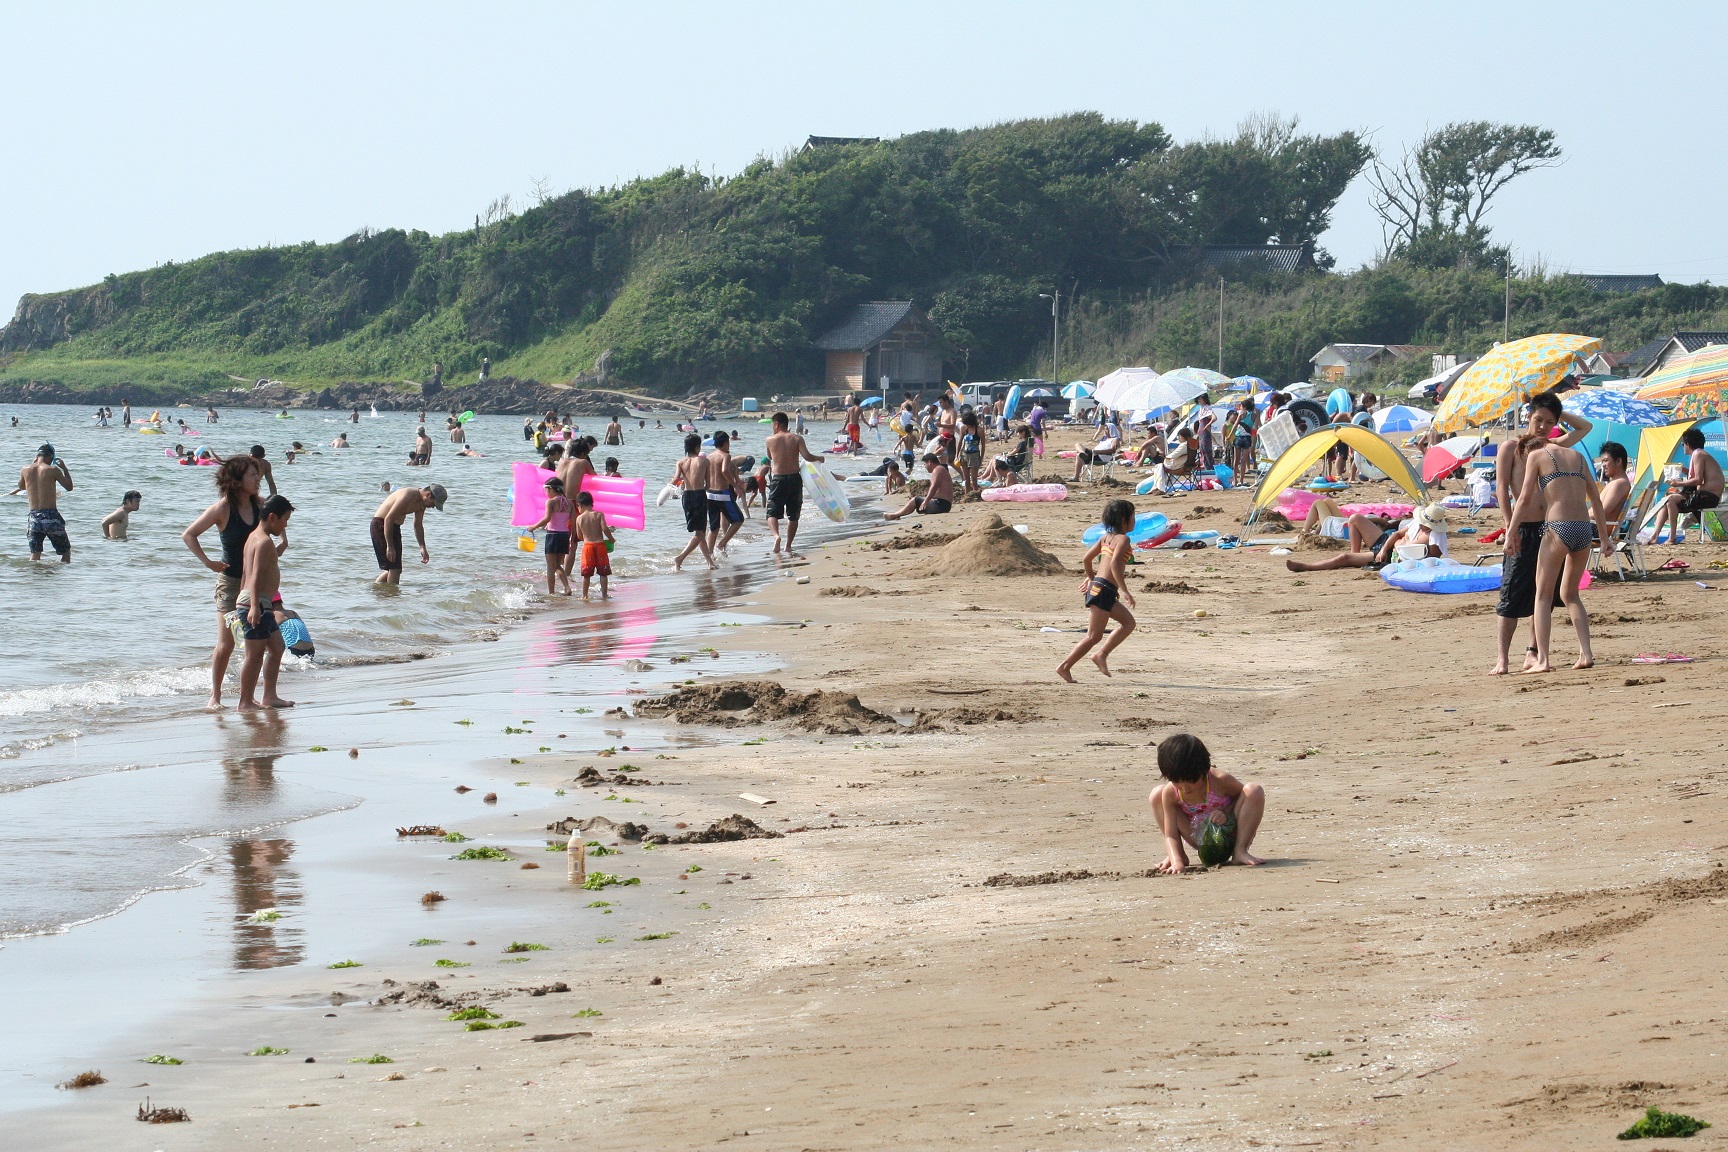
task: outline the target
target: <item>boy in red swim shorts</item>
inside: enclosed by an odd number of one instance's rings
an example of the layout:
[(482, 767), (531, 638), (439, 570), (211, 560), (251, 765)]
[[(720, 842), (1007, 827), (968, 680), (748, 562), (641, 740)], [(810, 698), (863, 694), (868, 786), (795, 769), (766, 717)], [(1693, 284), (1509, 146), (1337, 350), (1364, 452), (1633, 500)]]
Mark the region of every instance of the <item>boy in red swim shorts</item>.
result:
[(579, 513), (575, 520), (574, 529), (581, 542), (580, 563), (583, 586), (582, 599), (590, 599), (590, 580), (598, 573), (600, 583), (600, 599), (608, 599), (608, 579), (610, 575), (609, 546), (615, 541), (615, 537), (603, 514), (594, 510), (592, 494), (582, 491), (577, 497)]

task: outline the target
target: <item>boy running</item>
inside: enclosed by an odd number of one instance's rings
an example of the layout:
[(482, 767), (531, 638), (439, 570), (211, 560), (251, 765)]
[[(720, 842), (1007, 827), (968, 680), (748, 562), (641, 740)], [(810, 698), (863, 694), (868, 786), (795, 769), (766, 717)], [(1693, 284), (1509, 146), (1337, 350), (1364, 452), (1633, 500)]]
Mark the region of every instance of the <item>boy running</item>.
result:
[(711, 469), (710, 461), (701, 454), (701, 436), (692, 432), (685, 437), (685, 455), (675, 466), (672, 483), (682, 488), (681, 502), (687, 530), (692, 533), (691, 540), (674, 560), (675, 570), (681, 571), (683, 561), (699, 548), (711, 569), (716, 568), (708, 538), (707, 523), (708, 488)]
[(742, 525), (744, 517), (737, 500), (738, 490), (742, 485), (729, 450), (731, 439), (728, 431), (715, 431), (713, 438), (715, 449), (707, 456), (710, 465), (707, 513), (710, 551), (724, 553), (730, 541)]

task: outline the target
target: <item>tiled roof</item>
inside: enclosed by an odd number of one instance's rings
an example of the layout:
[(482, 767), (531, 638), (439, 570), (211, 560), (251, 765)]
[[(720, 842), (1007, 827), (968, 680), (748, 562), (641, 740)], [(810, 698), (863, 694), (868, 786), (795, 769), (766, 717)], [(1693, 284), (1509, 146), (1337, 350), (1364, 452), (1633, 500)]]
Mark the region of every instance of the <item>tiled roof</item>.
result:
[(1688, 353), (1694, 352), (1708, 345), (1717, 344), (1728, 344), (1728, 332), (1675, 332), (1672, 337)]
[(1342, 344), (1337, 343), (1327, 345), (1310, 360), (1317, 361), (1320, 355), (1329, 350), (1333, 351), (1338, 357), (1349, 363), (1367, 361), (1386, 351), (1388, 346), (1377, 344)]
[(856, 305), (838, 325), (815, 340), (814, 345), (817, 349), (827, 351), (855, 351), (869, 348), (878, 342), (909, 316), (915, 310), (912, 301), (874, 301)]
[(1624, 359), (1619, 363), (1639, 366), (1650, 363), (1669, 342), (1670, 337), (1656, 337), (1628, 353), (1623, 353)]
[(1398, 357), (1408, 357), (1414, 355), (1431, 354), (1440, 350), (1434, 346), (1398, 345), (1385, 345), (1387, 351)]
[(1211, 268), (1236, 265), (1252, 260), (1258, 260), (1279, 271), (1294, 271), (1313, 266), (1312, 249), (1308, 244), (1296, 245), (1203, 245), (1199, 253), (1202, 264)]
[(858, 138), (823, 136), (812, 135), (807, 137), (801, 151), (807, 151), (822, 147), (856, 144), (873, 144), (879, 142), (879, 138)]
[(1580, 277), (1592, 290), (1599, 292), (1631, 292), (1663, 286), (1664, 282), (1659, 275), (1605, 275), (1583, 274)]

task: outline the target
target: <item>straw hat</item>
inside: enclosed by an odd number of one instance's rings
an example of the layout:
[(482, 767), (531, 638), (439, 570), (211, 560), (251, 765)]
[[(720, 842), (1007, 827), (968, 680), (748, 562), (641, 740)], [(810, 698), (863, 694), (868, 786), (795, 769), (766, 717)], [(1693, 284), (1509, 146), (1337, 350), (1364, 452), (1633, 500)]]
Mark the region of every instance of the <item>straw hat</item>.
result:
[(1448, 528), (1450, 522), (1449, 511), (1443, 506), (1437, 502), (1415, 508), (1413, 519), (1418, 526), (1432, 530)]

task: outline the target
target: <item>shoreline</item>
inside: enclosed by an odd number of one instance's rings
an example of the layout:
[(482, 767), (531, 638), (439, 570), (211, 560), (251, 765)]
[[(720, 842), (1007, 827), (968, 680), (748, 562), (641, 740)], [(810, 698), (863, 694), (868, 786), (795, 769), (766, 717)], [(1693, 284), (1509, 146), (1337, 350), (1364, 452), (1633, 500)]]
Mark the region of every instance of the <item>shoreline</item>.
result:
[[(676, 1133), (687, 1147), (747, 1140), (762, 1148), (923, 1146), (1100, 1148), (1176, 1140), (1201, 1148), (1393, 1146), (1429, 1130), (1456, 1148), (1594, 1147), (1652, 1103), (1711, 1118), (1728, 1113), (1728, 1090), (1716, 1076), (1717, 1028), (1696, 995), (1723, 934), (1728, 878), (1715, 869), (1728, 821), (1711, 800), (1626, 805), (1633, 776), (1707, 795), (1721, 770), (1689, 750), (1721, 737), (1713, 710), (1608, 746), (1577, 724), (1579, 704), (1642, 719), (1705, 693), (1722, 645), (1694, 636), (1695, 663), (1634, 672), (1626, 663), (1674, 625), (1716, 612), (1685, 574), (1587, 592), (1602, 629), (1595, 674), (1458, 678), (1491, 644), (1484, 597), (1411, 597), (1362, 572), (1293, 576), (1260, 550), (1152, 553), (1135, 576), (1142, 632), (1118, 653), (1115, 679), (1058, 686), (1052, 672), (1077, 618), (1073, 576), (910, 575), (939, 550), (878, 549), (876, 538), (813, 550), (808, 585), (781, 579), (750, 595), (770, 632), (724, 629), (722, 666), (772, 646), (786, 690), (854, 692), (871, 715), (857, 733), (803, 731), (786, 722), (721, 726), (610, 718), (610, 726), (675, 754), (679, 819), (696, 828), (744, 806), (740, 791), (777, 801), (744, 814), (772, 828), (809, 826), (795, 836), (613, 857), (645, 869), (701, 862), (702, 873), (646, 872), (642, 893), (710, 904), (664, 940), (637, 941), (590, 963), (557, 897), (536, 896), (521, 913), (556, 949), (524, 965), (572, 992), (486, 1001), (527, 1027), (472, 1037), (424, 1006), (339, 1010), (390, 1043), (399, 1070), (279, 1064), (234, 1056), (145, 1073), (157, 1101), (189, 1108), (193, 1124), (134, 1136), (120, 1118), (131, 1096), (105, 1085), (28, 1116), (60, 1140), (122, 1137), (193, 1149), (264, 1137), (336, 1145), (534, 1147), (578, 1126), (591, 1147), (640, 1148), (644, 1133)], [(1167, 878), (1144, 875), (1160, 851), (1143, 803), (1155, 776), (1149, 742), (1184, 727), (1203, 735), (1223, 768), (1267, 785), (1269, 815), (1256, 851), (1271, 863)], [(1072, 563), (1101, 493), (1083, 491), (1065, 504), (1015, 507), (1032, 540)], [(1185, 517), (1224, 528), (1243, 495), (1208, 493), (1148, 504), (1171, 511), (1201, 500), (1230, 510)], [(920, 530), (952, 532), (999, 509), (965, 504)], [(666, 789), (642, 789), (651, 828), (671, 819)], [(349, 988), (377, 996), (385, 970), (369, 966)], [(1664, 946), (1683, 924), (1692, 948)], [(304, 989), (338, 985), (301, 971)]]

